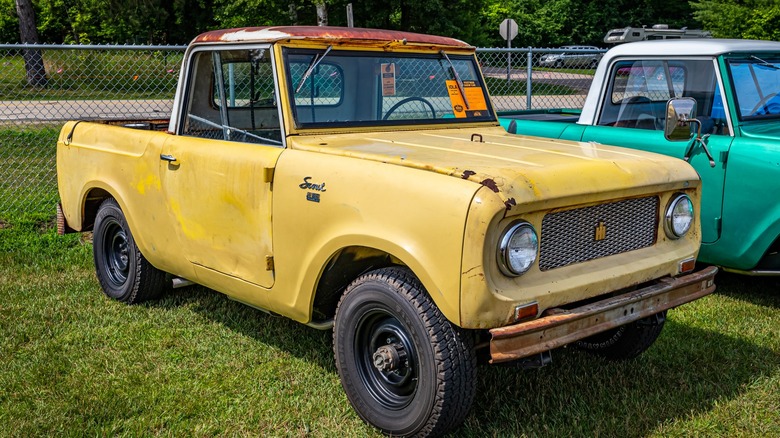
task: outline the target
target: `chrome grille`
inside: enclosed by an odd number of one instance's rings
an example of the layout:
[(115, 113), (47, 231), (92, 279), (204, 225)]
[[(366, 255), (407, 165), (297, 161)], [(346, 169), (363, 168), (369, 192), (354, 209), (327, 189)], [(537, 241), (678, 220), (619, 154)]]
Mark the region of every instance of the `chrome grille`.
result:
[(646, 197), (615, 202), (549, 214), (545, 216), (542, 222), (539, 268), (543, 271), (651, 246), (655, 243), (659, 201), (657, 197)]

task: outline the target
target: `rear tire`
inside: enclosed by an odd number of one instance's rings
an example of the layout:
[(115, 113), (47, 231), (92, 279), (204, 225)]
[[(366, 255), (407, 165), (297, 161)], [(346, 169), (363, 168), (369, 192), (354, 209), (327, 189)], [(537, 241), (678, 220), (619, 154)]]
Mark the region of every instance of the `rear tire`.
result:
[(363, 420), (386, 433), (395, 436), (438, 436), (459, 425), (469, 412), (475, 393), (476, 371), (476, 358), (472, 340), (467, 333), (447, 321), (425, 291), (422, 285), (407, 269), (394, 267), (376, 270), (363, 275), (348, 286), (337, 307), (333, 334), (336, 363), (343, 388), (354, 409)]
[(157, 269), (148, 262), (141, 253), (135, 242), (124, 215), (116, 200), (109, 198), (102, 202), (96, 215), (93, 237), (93, 254), (97, 277), (103, 291), (109, 297), (128, 304), (133, 304), (158, 297), (166, 287), (165, 273)]
[(575, 344), (577, 348), (614, 360), (626, 360), (635, 358), (645, 351), (654, 343), (661, 333), (666, 319), (666, 310), (659, 313), (623, 326), (594, 335), (579, 341)]

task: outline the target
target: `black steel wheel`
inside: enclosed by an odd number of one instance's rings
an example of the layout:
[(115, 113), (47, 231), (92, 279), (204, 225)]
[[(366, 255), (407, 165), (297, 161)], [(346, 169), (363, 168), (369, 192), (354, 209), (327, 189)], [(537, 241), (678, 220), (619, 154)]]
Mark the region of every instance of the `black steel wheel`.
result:
[(460, 424), (468, 413), (474, 397), (476, 376), (476, 360), (472, 342), (467, 333), (448, 322), (425, 292), (421, 284), (406, 268), (384, 268), (363, 275), (348, 287), (337, 308), (333, 335), (336, 363), (343, 387), (353, 407), (364, 421), (393, 436), (438, 436)]
[(108, 296), (119, 301), (132, 304), (159, 296), (166, 286), (165, 273), (157, 269), (146, 260), (136, 245), (124, 215), (116, 200), (108, 198), (100, 206), (95, 221), (93, 237), (93, 254), (97, 277), (103, 291)]
[(626, 360), (635, 358), (648, 349), (657, 339), (661, 333), (666, 319), (666, 310), (659, 313), (623, 326), (594, 335), (579, 341), (575, 344), (577, 348), (614, 360)]

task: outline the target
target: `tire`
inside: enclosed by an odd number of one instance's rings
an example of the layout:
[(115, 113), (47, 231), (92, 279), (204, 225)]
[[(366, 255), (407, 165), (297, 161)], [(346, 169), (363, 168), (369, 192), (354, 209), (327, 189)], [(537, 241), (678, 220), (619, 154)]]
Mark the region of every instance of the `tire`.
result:
[(645, 351), (654, 343), (661, 333), (666, 319), (666, 310), (659, 313), (623, 326), (594, 335), (579, 341), (575, 344), (577, 348), (599, 355), (612, 360), (626, 360), (635, 358)]
[(563, 68), (564, 64), (562, 60), (559, 60), (555, 62), (554, 67), (559, 69), (562, 68)]
[(93, 254), (97, 278), (104, 293), (109, 297), (128, 304), (133, 304), (158, 297), (166, 287), (165, 273), (152, 266), (141, 253), (134, 240), (124, 215), (117, 202), (112, 197), (102, 202), (96, 215), (93, 237)]
[(348, 286), (337, 307), (333, 335), (335, 359), (342, 385), (351, 404), (363, 420), (386, 433), (395, 436), (438, 436), (459, 425), (466, 417), (474, 398), (476, 383), (476, 357), (471, 337), (466, 332), (447, 321), (425, 291), (421, 284), (408, 269), (393, 267), (380, 269), (363, 275)]

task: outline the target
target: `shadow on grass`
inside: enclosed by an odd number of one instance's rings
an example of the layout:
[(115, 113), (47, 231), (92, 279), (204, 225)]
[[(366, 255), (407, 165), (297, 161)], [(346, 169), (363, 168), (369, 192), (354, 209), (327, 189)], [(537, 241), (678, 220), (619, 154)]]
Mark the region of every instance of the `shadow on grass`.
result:
[(780, 309), (780, 277), (770, 276), (746, 276), (722, 271), (717, 274), (716, 281), (718, 288), (716, 293), (738, 300), (745, 301), (760, 306), (776, 308)]
[[(610, 362), (567, 347), (553, 352), (553, 363), (545, 368), (525, 371), (509, 367), (480, 366), (477, 396), (470, 415), (454, 435), (459, 436), (643, 436), (655, 430), (659, 425), (708, 411), (718, 402), (738, 397), (750, 383), (763, 376), (769, 376), (780, 370), (780, 354), (744, 339), (737, 339), (712, 330), (696, 328), (675, 322), (673, 315), (658, 342), (640, 358), (625, 362)], [(330, 331), (318, 331), (282, 317), (275, 317), (230, 300), (223, 295), (201, 287), (192, 287), (170, 293), (165, 299), (149, 305), (164, 308), (186, 306), (205, 317), (241, 334), (305, 360), (335, 374)], [(729, 292), (729, 296), (752, 297), (755, 293)]]
[(331, 345), (331, 331), (323, 331), (314, 329), (284, 317), (271, 315), (230, 299), (225, 295), (201, 286), (191, 286), (170, 292), (160, 300), (148, 302), (149, 307), (172, 308), (186, 306), (206, 318), (245, 336), (273, 346), (294, 356), (308, 360), (324, 369), (336, 372)]
[(459, 435), (468, 436), (526, 435), (531, 436), (646, 436), (664, 423), (682, 420), (710, 410), (717, 404), (740, 396), (749, 384), (759, 378), (774, 375), (780, 368), (780, 354), (745, 340), (733, 338), (714, 331), (695, 328), (669, 320), (659, 341), (642, 356), (632, 361), (610, 362), (573, 349), (553, 351), (553, 363), (546, 368), (524, 372), (503, 368), (483, 368), (474, 410)]

